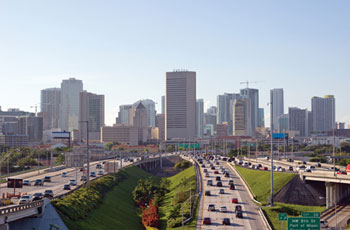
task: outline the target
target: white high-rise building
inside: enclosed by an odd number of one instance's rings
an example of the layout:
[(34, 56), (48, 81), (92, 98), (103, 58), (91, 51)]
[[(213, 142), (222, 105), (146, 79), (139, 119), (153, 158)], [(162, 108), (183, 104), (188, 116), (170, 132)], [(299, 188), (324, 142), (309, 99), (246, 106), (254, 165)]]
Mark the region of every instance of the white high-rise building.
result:
[(218, 124), (222, 124), (223, 122), (227, 122), (229, 126), (229, 134), (232, 135), (232, 117), (233, 105), (234, 101), (240, 98), (240, 94), (226, 93), (223, 95), (218, 95), (217, 98), (217, 122)]
[(251, 127), (250, 116), (250, 107), (251, 109), (250, 103), (250, 99), (239, 99), (235, 101), (233, 105), (233, 135), (236, 136), (252, 136), (253, 132)]
[(165, 114), (165, 96), (162, 96), (161, 99), (161, 113), (164, 114)]
[(188, 71), (176, 71), (172, 72), (167, 72), (166, 75), (165, 116), (165, 133), (166, 139), (179, 138), (191, 139), (195, 138), (196, 134), (196, 72)]
[(323, 133), (330, 131), (336, 126), (335, 113), (335, 99), (333, 95), (327, 95), (323, 97), (325, 98), (317, 97), (313, 97), (312, 100), (312, 121), (313, 123), (312, 128), (312, 132), (316, 134)]
[(49, 89), (45, 89), (41, 90), (41, 112), (43, 119), (43, 130), (57, 129), (59, 126), (60, 103), (61, 99), (61, 89), (59, 88), (47, 88)]
[(70, 132), (74, 130), (79, 128), (79, 122), (80, 100), (80, 94), (83, 90), (83, 82), (74, 78), (70, 78), (70, 79), (62, 81), (61, 86), (61, 103), (60, 110), (59, 125), (62, 131), (68, 131)]
[(251, 129), (254, 133), (257, 126), (258, 126), (259, 114), (259, 93), (258, 89), (246, 88), (240, 90), (240, 94), (241, 98), (250, 100), (250, 116), (248, 117), (249, 121), (250, 119)]
[(116, 124), (130, 125), (131, 123), (130, 117), (131, 115), (132, 105), (120, 105), (119, 108), (118, 116), (116, 120)]
[(272, 89), (270, 92), (272, 100), (271, 104), (272, 108), (273, 127), (275, 132), (276, 131), (279, 130), (279, 117), (284, 114), (284, 93), (282, 88), (277, 88), (279, 89)]
[(147, 113), (147, 126), (155, 128), (155, 120), (156, 116), (155, 103), (153, 100), (147, 99), (143, 99), (145, 100), (140, 100), (134, 103), (133, 105), (133, 109), (136, 109), (137, 105), (138, 106), (141, 102), (146, 109)]
[(204, 125), (204, 103), (203, 99), (198, 99), (196, 103), (196, 117), (197, 115), (196, 121), (197, 125), (196, 126), (196, 131), (198, 139), (203, 137)]

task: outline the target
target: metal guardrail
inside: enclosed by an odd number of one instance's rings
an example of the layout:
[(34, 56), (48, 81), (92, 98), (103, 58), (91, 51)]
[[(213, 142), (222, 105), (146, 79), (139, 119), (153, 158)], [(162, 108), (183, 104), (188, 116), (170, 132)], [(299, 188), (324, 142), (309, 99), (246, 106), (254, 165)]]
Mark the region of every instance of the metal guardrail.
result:
[(32, 208), (39, 207), (43, 206), (44, 202), (43, 200), (39, 200), (41, 201), (37, 201), (26, 204), (19, 205), (6, 208), (0, 210), (0, 216), (21, 211)]

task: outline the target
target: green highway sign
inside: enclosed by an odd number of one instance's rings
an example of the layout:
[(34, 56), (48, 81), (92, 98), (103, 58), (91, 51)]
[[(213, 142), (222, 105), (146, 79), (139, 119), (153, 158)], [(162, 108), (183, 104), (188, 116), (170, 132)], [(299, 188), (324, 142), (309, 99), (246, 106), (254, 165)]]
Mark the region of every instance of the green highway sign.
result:
[(281, 221), (286, 221), (287, 219), (287, 213), (278, 213), (278, 220)]
[(320, 218), (313, 218), (295, 217), (289, 217), (288, 220), (288, 230), (320, 230)]
[(200, 143), (189, 143), (191, 144), (185, 143), (180, 143), (179, 142), (178, 147), (181, 147), (185, 149), (191, 148), (189, 149), (199, 149), (200, 147)]
[(302, 217), (315, 218), (320, 218), (320, 212), (302, 212)]

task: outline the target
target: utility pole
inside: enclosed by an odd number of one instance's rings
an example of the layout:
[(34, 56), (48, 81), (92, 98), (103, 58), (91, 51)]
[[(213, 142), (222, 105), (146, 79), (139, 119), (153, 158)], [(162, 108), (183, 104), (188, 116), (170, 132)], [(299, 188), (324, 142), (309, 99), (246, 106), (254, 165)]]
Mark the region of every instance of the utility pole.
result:
[(270, 96), (270, 126), (271, 132), (270, 130), (271, 138), (271, 199), (270, 204), (273, 208), (274, 204), (274, 200), (273, 195), (274, 197), (273, 190), (273, 156), (274, 158), (273, 151), (273, 115), (272, 117), (273, 112), (273, 108), (272, 93)]
[(90, 174), (90, 160), (89, 143), (89, 121), (78, 121), (81, 123), (86, 123), (87, 131), (87, 147), (86, 145), (87, 153), (87, 178), (86, 176), (87, 182), (87, 186), (89, 189), (90, 185), (90, 178), (89, 180)]

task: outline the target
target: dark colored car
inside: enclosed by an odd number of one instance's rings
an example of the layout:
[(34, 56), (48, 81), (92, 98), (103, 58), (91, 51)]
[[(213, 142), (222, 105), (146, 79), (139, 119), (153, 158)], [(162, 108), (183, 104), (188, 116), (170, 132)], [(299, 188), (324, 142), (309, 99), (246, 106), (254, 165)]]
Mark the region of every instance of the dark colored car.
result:
[(45, 176), (44, 178), (44, 182), (51, 182), (51, 177), (49, 176)]
[(216, 179), (216, 181), (221, 181), (221, 177), (219, 176), (217, 176)]
[(321, 163), (318, 162), (316, 165), (316, 167), (321, 167)]
[(218, 171), (214, 171), (214, 174), (219, 174), (219, 172)]
[(228, 218), (224, 218), (222, 222), (223, 225), (230, 225), (230, 219)]
[(306, 165), (308, 163), (305, 161), (301, 161), (303, 162), (301, 163)]
[(338, 174), (347, 175), (347, 172), (345, 171), (339, 171), (335, 174)]
[(237, 211), (236, 213), (236, 217), (239, 218), (243, 218), (243, 212), (241, 211)]
[(290, 158), (289, 159), (288, 157), (287, 162), (294, 162), (294, 160)]
[(289, 166), (289, 171), (293, 171), (293, 167), (291, 166)]
[(223, 157), (225, 158), (222, 158), (223, 161), (227, 161), (227, 158)]
[(207, 218), (204, 218), (203, 223), (205, 225), (211, 225), (211, 219), (209, 217), (205, 217)]
[(236, 198), (232, 198), (232, 203), (238, 203), (238, 199)]
[(222, 182), (220, 181), (217, 182), (217, 187), (222, 187)]
[(205, 192), (205, 196), (210, 196), (211, 194), (212, 193), (208, 190), (206, 191)]
[(216, 165), (219, 165), (221, 163), (217, 162), (216, 161)]
[(53, 198), (53, 191), (51, 190), (45, 190), (44, 195), (45, 198)]
[(39, 179), (37, 179), (34, 184), (34, 186), (43, 186), (44, 184), (43, 180)]
[(264, 167), (264, 170), (267, 171), (268, 169), (268, 167)]
[(234, 184), (233, 180), (229, 180), (229, 185)]
[(70, 190), (70, 185), (69, 184), (65, 184), (63, 188), (65, 190)]
[(213, 204), (209, 204), (208, 207), (208, 211), (215, 211), (215, 205)]
[(212, 186), (213, 185), (213, 181), (212, 180), (208, 180), (207, 182), (207, 186)]
[(213, 170), (215, 170), (215, 167), (213, 166), (210, 168)]
[(220, 189), (219, 192), (219, 194), (225, 194), (224, 189)]
[(230, 185), (230, 190), (235, 190), (235, 185), (233, 184)]
[(34, 193), (33, 198), (32, 196), (32, 201), (35, 201), (43, 199), (43, 194), (41, 193)]
[(230, 174), (227, 172), (225, 172), (225, 177), (230, 177)]
[(242, 211), (242, 206), (240, 205), (236, 205), (235, 208), (235, 212)]
[(206, 173), (207, 171), (207, 169), (203, 169), (205, 170), (202, 172)]

